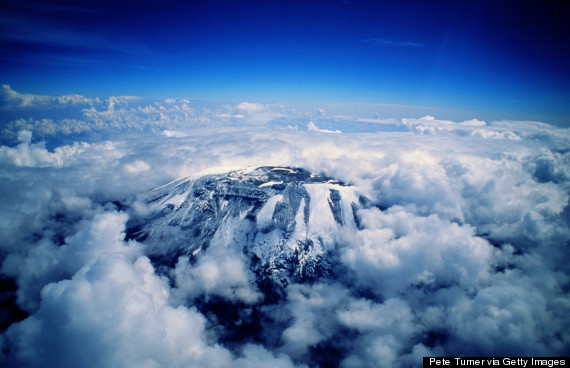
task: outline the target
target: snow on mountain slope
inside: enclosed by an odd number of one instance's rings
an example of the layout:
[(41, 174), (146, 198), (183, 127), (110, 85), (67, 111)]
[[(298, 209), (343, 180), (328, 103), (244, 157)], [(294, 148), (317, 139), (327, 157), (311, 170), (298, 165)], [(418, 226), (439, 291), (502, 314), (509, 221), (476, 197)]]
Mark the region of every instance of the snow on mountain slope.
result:
[(229, 247), (246, 256), (260, 281), (267, 278), (282, 285), (295, 281), (315, 279), (329, 271), (324, 255), (334, 249), (333, 234), (342, 230), (357, 229), (353, 209), (365, 200), (358, 195), (353, 188), (326, 176), (311, 173), (301, 168), (275, 167), (259, 167), (232, 171), (224, 174), (210, 174), (194, 180), (181, 179), (151, 191), (145, 200), (153, 210), (150, 215), (143, 217), (133, 217), (129, 223), (130, 236), (146, 244), (146, 252), (159, 268), (172, 268), (182, 255), (194, 262), (208, 247)]

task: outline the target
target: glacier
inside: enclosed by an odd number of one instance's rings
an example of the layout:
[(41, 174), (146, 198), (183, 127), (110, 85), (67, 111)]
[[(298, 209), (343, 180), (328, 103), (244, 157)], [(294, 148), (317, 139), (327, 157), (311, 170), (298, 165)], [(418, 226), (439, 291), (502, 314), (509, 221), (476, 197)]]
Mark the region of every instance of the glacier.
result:
[(326, 256), (335, 250), (334, 234), (340, 231), (354, 231), (359, 226), (354, 211), (369, 202), (351, 186), (322, 174), (315, 174), (303, 168), (263, 166), (236, 170), (220, 174), (211, 174), (196, 178), (182, 178), (144, 194), (144, 200), (151, 210), (143, 216), (131, 216), (128, 225), (128, 237), (144, 243), (147, 254), (158, 270), (167, 275), (181, 257), (187, 257), (190, 263), (194, 262), (210, 247), (231, 247), (244, 254), (249, 260), (259, 283), (270, 282), (272, 287), (284, 287), (291, 282), (315, 280), (331, 271)]

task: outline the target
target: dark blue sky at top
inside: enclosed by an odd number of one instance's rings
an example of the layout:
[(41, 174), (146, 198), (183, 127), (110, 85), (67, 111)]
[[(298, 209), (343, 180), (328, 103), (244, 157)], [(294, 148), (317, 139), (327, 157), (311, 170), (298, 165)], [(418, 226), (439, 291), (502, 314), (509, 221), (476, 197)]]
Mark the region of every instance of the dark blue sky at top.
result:
[(570, 2), (564, 1), (304, 1), (116, 1), (2, 1), (0, 11), (0, 82), (21, 93), (62, 94), (78, 93), (88, 96), (134, 95), (152, 98), (184, 98), (217, 100), (355, 102), (425, 106), (470, 111), (498, 119), (512, 117), (565, 122), (570, 116)]

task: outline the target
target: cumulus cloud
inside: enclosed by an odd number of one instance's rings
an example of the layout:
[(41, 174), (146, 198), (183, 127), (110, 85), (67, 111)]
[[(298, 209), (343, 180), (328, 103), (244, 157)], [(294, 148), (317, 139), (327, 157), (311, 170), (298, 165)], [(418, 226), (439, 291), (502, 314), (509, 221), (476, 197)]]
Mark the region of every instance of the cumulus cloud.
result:
[(29, 94), (23, 94), (15, 91), (8, 85), (4, 84), (0, 86), (0, 108), (4, 109), (15, 108), (55, 107), (53, 106), (70, 105), (85, 104), (93, 102), (97, 100), (90, 99), (80, 95), (49, 96), (45, 95)]
[(63, 146), (55, 148), (54, 152), (49, 152), (46, 148), (44, 143), (31, 144), (32, 132), (23, 130), (18, 133), (18, 140), (22, 142), (17, 147), (0, 146), (0, 162), (17, 166), (34, 167), (60, 167), (68, 163), (74, 156), (83, 152), (90, 146), (84, 142), (79, 143), (77, 142), (70, 146)]
[(277, 119), (285, 117), (283, 113), (284, 106), (277, 104), (265, 104), (248, 102), (244, 101), (233, 107), (228, 106), (227, 112), (218, 113), (218, 117), (228, 117), (234, 122), (254, 124), (264, 124)]
[(335, 130), (335, 131), (324, 129), (320, 129), (316, 126), (314, 122), (310, 121), (307, 125), (307, 129), (310, 130), (325, 133), (336, 133), (334, 134), (343, 133), (339, 130)]
[(237, 109), (244, 111), (251, 112), (255, 112), (264, 110), (267, 108), (262, 104), (258, 103), (242, 102), (237, 105)]
[(86, 266), (72, 278), (47, 285), (42, 291), (42, 304), (37, 313), (9, 329), (7, 337), (14, 351), (12, 356), (17, 361), (30, 366), (43, 366), (47, 363), (63, 367), (81, 366), (92, 367), (115, 366), (143, 366), (147, 367), (168, 366), (228, 366), (229, 353), (217, 345), (209, 346), (205, 343), (205, 318), (195, 311), (183, 307), (173, 308), (167, 304), (167, 289), (165, 281), (155, 276), (147, 258), (130, 259), (119, 254), (107, 254), (97, 259), (95, 263)]
[(408, 287), (435, 288), (458, 286), (467, 289), (472, 286), (485, 276), (491, 254), (491, 247), (485, 240), (475, 236), (472, 228), (441, 220), (436, 214), (427, 217), (413, 215), (398, 206), (394, 206), (383, 212), (376, 209), (358, 211), (363, 230), (357, 233), (360, 239), (348, 239), (350, 246), (345, 249), (343, 256), (347, 264), (359, 275), (358, 279), (365, 284), (371, 282), (378, 286), (374, 291), (380, 295), (393, 297)]
[(248, 263), (243, 254), (225, 243), (217, 244), (215, 239), (214, 244), (203, 254), (198, 257), (198, 261), (194, 264), (190, 264), (188, 258), (181, 257), (175, 267), (174, 272), (177, 287), (173, 293), (179, 298), (181, 303), (200, 297), (207, 298), (211, 296), (220, 296), (232, 301), (239, 301), (250, 304), (260, 300), (261, 295), (255, 286), (255, 275), (250, 271)]
[[(35, 312), (28, 318), (11, 326), (6, 333), (6, 342), (11, 350), (10, 356), (4, 358), (6, 364), (18, 366), (42, 367), (47, 363), (63, 367), (81, 366), (92, 367), (114, 366), (177, 367), (223, 367), (238, 366), (249, 367), (264, 363), (285, 367), (293, 367), (291, 360), (286, 356), (276, 357), (262, 347), (251, 344), (244, 346), (243, 353), (236, 357), (209, 338), (204, 316), (194, 309), (183, 306), (170, 306), (169, 301), (170, 288), (165, 278), (157, 276), (148, 258), (141, 255), (141, 248), (135, 242), (123, 242), (127, 214), (112, 212), (98, 215), (82, 229), (68, 239), (65, 245), (37, 255), (34, 265), (31, 256), (21, 263), (11, 258), (5, 262), (6, 268), (21, 267), (27, 270), (18, 270), (20, 276), (31, 273), (39, 279), (23, 281), (29, 284), (39, 284), (52, 280), (41, 289), (41, 303)], [(47, 264), (38, 270), (40, 262)]]
[[(522, 355), (563, 356), (570, 347), (570, 300), (568, 296), (570, 227), (569, 130), (538, 122), (448, 121), (431, 116), (398, 121), (399, 130), (356, 131), (348, 112), (336, 121), (298, 110), (289, 113), (283, 106), (250, 103), (204, 107), (184, 100), (148, 101), (121, 98), (81, 100), (64, 105), (59, 99), (21, 95), (4, 86), (2, 107), (20, 115), (6, 121), (0, 153), (0, 216), (2, 276), (13, 281), (11, 305), (26, 312), (8, 321), (0, 339), (3, 366), (220, 366), (334, 366), (351, 367), (382, 366), (399, 367), (420, 366), (423, 355), (517, 356)], [(130, 216), (151, 216), (154, 210), (141, 193), (181, 177), (196, 177), (207, 171), (260, 165), (296, 166), (331, 176), (352, 186), (356, 207), (353, 227), (328, 226), (324, 218), (312, 224), (311, 235), (326, 237), (330, 273), (310, 282), (290, 282), (273, 300), (267, 297), (267, 286), (259, 281), (241, 247), (243, 242), (222, 227), (207, 248), (191, 257), (180, 257), (167, 270), (159, 267), (146, 245), (130, 240), (125, 227)], [(53, 103), (60, 104), (62, 116), (53, 112)], [(344, 134), (328, 134), (338, 129)]]
[(134, 162), (126, 164), (124, 169), (128, 172), (133, 173), (137, 173), (151, 169), (150, 168), (150, 166), (145, 162), (141, 160), (135, 160)]

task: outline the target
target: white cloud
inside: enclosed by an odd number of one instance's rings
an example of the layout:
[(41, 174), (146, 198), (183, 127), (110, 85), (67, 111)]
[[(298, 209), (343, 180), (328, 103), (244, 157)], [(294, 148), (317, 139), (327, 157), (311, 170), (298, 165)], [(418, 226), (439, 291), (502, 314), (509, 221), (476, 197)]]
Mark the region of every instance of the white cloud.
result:
[(285, 368), (297, 366), (302, 366), (293, 364), (289, 356), (281, 354), (276, 357), (270, 352), (259, 346), (251, 344), (246, 344), (243, 353), (244, 357), (238, 359), (233, 363), (233, 367), (254, 368), (261, 366), (280, 368)]
[(481, 121), (477, 119), (472, 119), (470, 120), (461, 122), (460, 125), (471, 126), (485, 126), (488, 124), (484, 121)]
[(47, 107), (59, 105), (70, 105), (91, 103), (93, 100), (80, 95), (73, 95), (53, 96), (30, 94), (24, 94), (14, 91), (9, 85), (3, 84), (0, 88), (0, 108), (6, 109), (9, 108), (20, 108), (43, 107)]
[(363, 228), (354, 239), (347, 239), (348, 244), (343, 253), (343, 259), (359, 276), (363, 283), (373, 283), (379, 296), (395, 296), (407, 288), (416, 286), (430, 288), (448, 287), (454, 285), (467, 289), (486, 275), (491, 253), (491, 246), (485, 241), (475, 236), (472, 228), (458, 225), (441, 219), (436, 215), (424, 217), (414, 215), (395, 205), (384, 213), (376, 209), (362, 210), (358, 212)]
[[(289, 125), (304, 128), (312, 117), (301, 111), (286, 114), (283, 106), (248, 103), (200, 108), (187, 101), (147, 101), (124, 98), (81, 100), (22, 95), (4, 86), (2, 107), (22, 114), (4, 124), (0, 149), (0, 220), (2, 273), (17, 282), (17, 304), (32, 314), (1, 335), (7, 366), (83, 365), (88, 366), (188, 366), (323, 365), (333, 361), (345, 367), (373, 365), (382, 360), (388, 366), (414, 366), (426, 355), (563, 355), (570, 346), (570, 300), (567, 294), (569, 244), (570, 130), (535, 122), (485, 122), (475, 119), (460, 123), (429, 117), (401, 120), (407, 131), (323, 134), (285, 128)], [(287, 285), (279, 302), (262, 305), (263, 296), (238, 239), (229, 238), (230, 231), (219, 231), (212, 245), (191, 262), (181, 257), (167, 280), (157, 274), (140, 244), (125, 241), (126, 208), (139, 214), (151, 211), (140, 199), (140, 193), (180, 177), (194, 177), (216, 167), (234, 168), (263, 165), (299, 166), (340, 179), (371, 200), (355, 214), (359, 228), (326, 227), (326, 215), (310, 230), (316, 237), (321, 230), (337, 258), (331, 259), (332, 274), (312, 283)], [(248, 307), (240, 318), (254, 326), (251, 338), (227, 340), (228, 325), (194, 306), (192, 301), (211, 299)], [(337, 126), (315, 119), (314, 128)], [(343, 121), (358, 121), (343, 113)]]
[(136, 160), (133, 162), (125, 165), (125, 170), (130, 173), (138, 173), (149, 170), (150, 166), (145, 162), (141, 160)]
[(47, 285), (42, 291), (42, 306), (33, 316), (13, 326), (6, 334), (18, 362), (34, 367), (45, 366), (46, 362), (62, 367), (142, 366), (147, 367), (160, 367), (229, 366), (230, 354), (218, 345), (209, 346), (205, 341), (205, 318), (195, 311), (182, 307), (172, 308), (167, 303), (168, 289), (164, 280), (157, 278), (147, 258), (142, 257), (133, 261), (119, 254), (107, 254), (102, 256), (71, 279)]
[(385, 333), (394, 334), (402, 334), (406, 336), (414, 333), (413, 316), (411, 309), (406, 303), (398, 299), (390, 299), (380, 305), (367, 299), (361, 299), (359, 300), (352, 300), (346, 307), (346, 309), (342, 309), (337, 312), (338, 318), (343, 325), (361, 332), (377, 331), (381, 330)]
[(28, 144), (28, 146), (31, 142), (32, 134), (32, 132), (24, 130), (23, 130), (18, 133), (18, 141), (23, 142), (21, 143)]
[(266, 108), (267, 107), (262, 104), (258, 103), (245, 102), (245, 101), (238, 104), (237, 107), (240, 110), (248, 112), (257, 112), (265, 110)]
[[(206, 318), (193, 308), (182, 306), (171, 306), (169, 302), (170, 289), (166, 279), (157, 276), (148, 258), (140, 255), (141, 248), (136, 244), (123, 242), (126, 217), (125, 213), (107, 213), (96, 216), (90, 221), (61, 248), (55, 247), (45, 254), (37, 254), (36, 261), (47, 262), (42, 257), (52, 260), (51, 273), (58, 273), (63, 267), (72, 277), (55, 282), (53, 275), (33, 281), (38, 282), (54, 280), (41, 289), (41, 303), (31, 316), (22, 322), (12, 325), (6, 333), (6, 341), (12, 351), (7, 359), (8, 365), (38, 367), (45, 366), (46, 362), (62, 367), (84, 366), (89, 367), (117, 366), (134, 367), (227, 367), (234, 366), (253, 367), (264, 362), (283, 367), (293, 367), (291, 360), (283, 355), (277, 357), (260, 346), (249, 344), (243, 347), (243, 356), (236, 357), (216, 343), (212, 343), (206, 328)], [(38, 271), (37, 264), (31, 264), (29, 257), (23, 266), (33, 273)], [(229, 268), (223, 271), (233, 271)]]
[(165, 136), (170, 137), (172, 137), (179, 138), (188, 136), (184, 133), (167, 129), (162, 132)]
[(233, 248), (235, 244), (212, 244), (203, 254), (199, 254), (196, 264), (190, 264), (188, 258), (184, 257), (180, 258), (174, 270), (177, 288), (172, 291), (178, 303), (183, 304), (190, 300), (201, 298), (207, 299), (212, 296), (220, 296), (232, 301), (239, 301), (249, 304), (257, 302), (261, 299), (261, 295), (255, 286), (255, 276), (249, 269), (249, 264), (242, 253)]
[(288, 312), (287, 319), (293, 318), (288, 326), (282, 333), (281, 338), (283, 342), (282, 351), (295, 358), (301, 358), (308, 353), (311, 346), (315, 346), (319, 343), (332, 337), (335, 332), (336, 326), (336, 321), (330, 319), (331, 313), (348, 295), (347, 289), (337, 284), (316, 284), (314, 285), (292, 285), (288, 287), (287, 294), (287, 303), (283, 308)]
[(313, 131), (315, 131), (325, 133), (336, 133), (334, 134), (343, 133), (339, 130), (335, 130), (335, 131), (324, 129), (319, 129), (311, 120), (307, 125), (307, 129)]
[(81, 154), (90, 146), (86, 143), (75, 143), (71, 146), (63, 146), (55, 148), (54, 152), (49, 152), (45, 147), (45, 143), (30, 144), (31, 138), (31, 132), (27, 131), (22, 131), (29, 134), (23, 134), (19, 133), (18, 138), (23, 142), (16, 147), (12, 147), (0, 146), (0, 162), (17, 166), (32, 167), (60, 167), (68, 164), (73, 160), (74, 156)]
[(2, 266), (2, 271), (10, 276), (17, 275), (19, 280), (18, 301), (19, 305), (28, 311), (33, 312), (38, 307), (37, 292), (48, 283), (75, 274), (79, 269), (97, 260), (104, 253), (139, 253), (138, 246), (133, 244), (129, 247), (123, 246), (124, 228), (127, 217), (125, 213), (106, 213), (95, 215), (92, 220), (84, 221), (78, 225), (78, 232), (65, 239), (65, 245), (57, 246), (50, 240), (45, 238), (40, 241), (36, 247), (32, 248), (24, 255), (15, 253), (8, 255)]
[(245, 124), (243, 123), (258, 125), (263, 124), (285, 117), (283, 113), (284, 106), (277, 104), (264, 104), (256, 102), (247, 102), (243, 101), (235, 106), (226, 106), (224, 110), (217, 112), (217, 117), (229, 123)]

